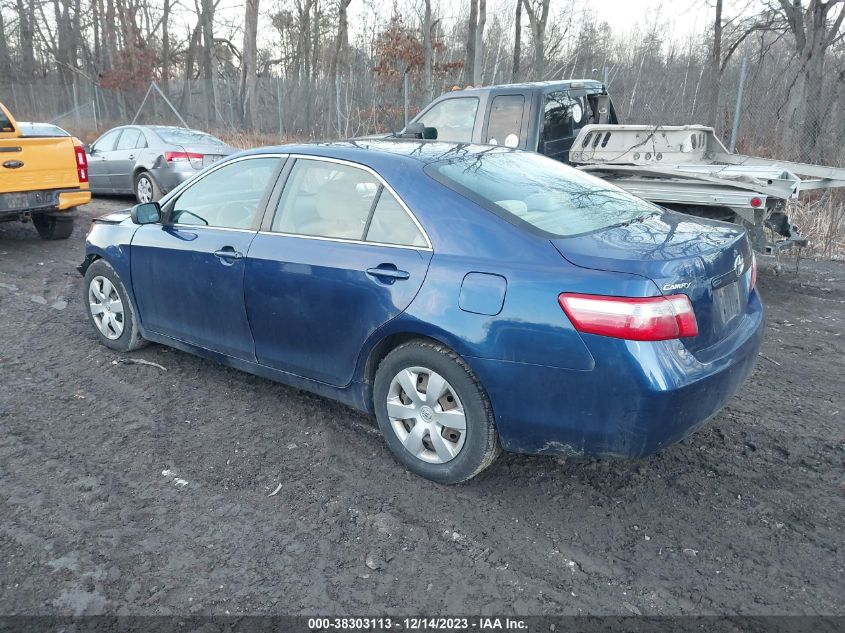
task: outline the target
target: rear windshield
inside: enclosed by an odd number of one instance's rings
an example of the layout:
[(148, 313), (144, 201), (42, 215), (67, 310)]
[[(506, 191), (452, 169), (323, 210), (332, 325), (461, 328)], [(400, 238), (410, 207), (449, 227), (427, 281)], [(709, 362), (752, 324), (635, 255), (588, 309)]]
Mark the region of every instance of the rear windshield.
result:
[(169, 128), (155, 127), (155, 131), (161, 139), (167, 143), (179, 145), (200, 144), (208, 144), (224, 146), (226, 144), (219, 139), (201, 131), (181, 128)]
[(659, 208), (600, 179), (538, 154), (495, 150), (484, 154), (477, 154), (431, 164), (425, 169), (428, 174), (445, 185), (496, 213), (518, 226), (552, 237), (569, 237), (632, 222), (660, 212)]
[(0, 132), (14, 132), (14, 129), (8, 116), (0, 108)]
[(29, 137), (66, 137), (71, 135), (60, 127), (49, 124), (31, 123), (19, 123), (19, 130), (22, 136)]

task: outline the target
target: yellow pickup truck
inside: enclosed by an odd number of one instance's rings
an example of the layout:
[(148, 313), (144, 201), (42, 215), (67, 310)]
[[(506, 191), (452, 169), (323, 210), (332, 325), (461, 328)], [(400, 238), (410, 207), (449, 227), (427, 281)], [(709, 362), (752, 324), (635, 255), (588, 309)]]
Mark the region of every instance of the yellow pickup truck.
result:
[(32, 222), (42, 239), (66, 239), (72, 234), (75, 207), (89, 202), (91, 198), (89, 189), (87, 159), (82, 142), (72, 137), (38, 137), (22, 135), (17, 123), (4, 105), (0, 102), (0, 222), (9, 221)]

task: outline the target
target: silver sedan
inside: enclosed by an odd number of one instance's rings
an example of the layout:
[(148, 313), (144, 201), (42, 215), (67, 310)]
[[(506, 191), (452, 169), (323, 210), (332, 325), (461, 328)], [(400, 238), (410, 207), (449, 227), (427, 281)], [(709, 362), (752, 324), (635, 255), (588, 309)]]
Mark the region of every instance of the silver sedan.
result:
[(184, 128), (165, 126), (134, 125), (114, 128), (105, 133), (95, 142), (87, 147), (90, 187), (93, 194), (134, 194), (140, 203), (158, 200), (161, 196), (195, 175), (205, 167), (236, 151), (218, 138), (201, 131)]

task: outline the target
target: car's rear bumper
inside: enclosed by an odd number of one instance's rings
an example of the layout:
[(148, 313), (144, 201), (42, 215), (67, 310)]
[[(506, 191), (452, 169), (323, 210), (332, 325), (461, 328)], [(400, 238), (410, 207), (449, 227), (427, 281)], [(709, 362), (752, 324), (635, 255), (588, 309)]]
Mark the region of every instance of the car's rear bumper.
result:
[(188, 165), (180, 165), (175, 169), (171, 164), (157, 168), (153, 168), (150, 172), (163, 193), (167, 193), (189, 180), (201, 172), (201, 169), (196, 169)]
[(588, 335), (583, 337), (596, 361), (595, 370), (578, 371), (473, 358), (468, 360), (488, 392), (491, 399), (503, 448), (511, 452), (631, 457), (645, 456), (683, 439), (715, 415), (737, 391), (753, 369), (764, 332), (764, 312), (758, 293), (753, 293), (747, 310), (729, 340), (721, 342), (718, 358), (702, 364), (677, 340), (645, 343)]
[(56, 211), (64, 211), (76, 206), (90, 202), (91, 194), (87, 189), (56, 189), (6, 193), (0, 194), (0, 220), (12, 220), (17, 219), (23, 214)]

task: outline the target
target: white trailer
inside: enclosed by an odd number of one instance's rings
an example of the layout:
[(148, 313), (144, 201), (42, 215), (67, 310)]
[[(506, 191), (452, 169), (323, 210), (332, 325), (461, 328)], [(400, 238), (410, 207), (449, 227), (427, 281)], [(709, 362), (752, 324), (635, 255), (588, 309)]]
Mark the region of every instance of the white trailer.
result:
[(797, 199), (802, 192), (845, 186), (845, 169), (753, 157), (730, 153), (716, 136), (712, 128), (700, 125), (662, 126), (609, 124), (590, 124), (582, 128), (571, 146), (568, 159), (572, 165), (602, 178), (640, 197), (674, 209), (698, 215), (735, 222), (747, 227), (755, 250), (770, 254), (789, 247), (805, 245), (806, 240), (788, 219), (785, 209), (787, 200)]

